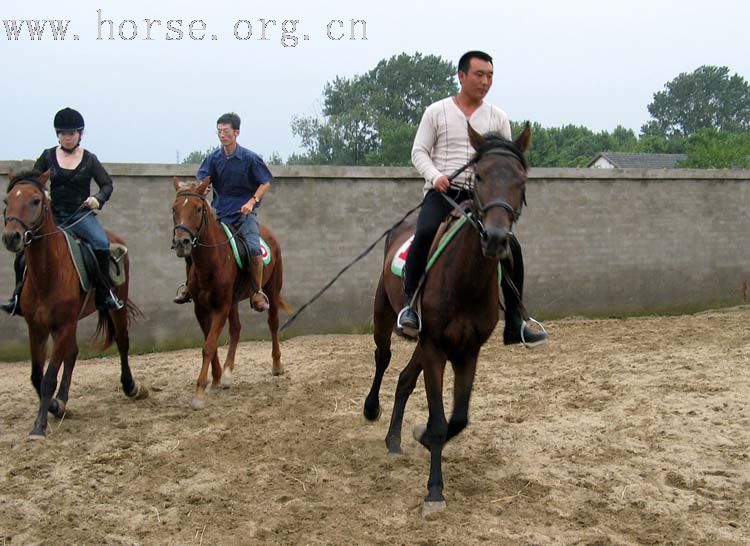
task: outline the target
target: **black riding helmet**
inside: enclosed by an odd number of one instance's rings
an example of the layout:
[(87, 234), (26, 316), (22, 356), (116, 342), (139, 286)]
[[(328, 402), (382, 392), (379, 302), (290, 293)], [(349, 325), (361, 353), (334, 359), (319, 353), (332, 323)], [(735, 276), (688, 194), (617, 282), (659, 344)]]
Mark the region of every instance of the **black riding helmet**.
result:
[(82, 115), (77, 111), (68, 107), (66, 107), (56, 113), (53, 123), (56, 133), (68, 131), (82, 131), (85, 125)]

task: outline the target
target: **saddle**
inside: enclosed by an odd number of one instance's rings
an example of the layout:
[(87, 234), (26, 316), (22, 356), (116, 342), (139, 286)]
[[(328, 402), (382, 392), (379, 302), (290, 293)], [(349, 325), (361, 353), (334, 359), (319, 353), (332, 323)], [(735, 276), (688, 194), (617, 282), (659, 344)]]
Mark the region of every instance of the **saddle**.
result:
[[(93, 286), (91, 279), (96, 277), (98, 271), (98, 267), (93, 250), (89, 244), (75, 237), (67, 232), (63, 232), (77, 273), (82, 290), (85, 292), (92, 290)], [(125, 283), (126, 279), (126, 275), (125, 270), (121, 263), (128, 251), (127, 247), (123, 244), (110, 242), (110, 258), (109, 263), (110, 269), (109, 273), (114, 286), (119, 286)]]
[[(428, 260), (423, 277), (427, 275), (428, 272), (458, 232), (463, 228), (467, 221), (464, 215), (453, 209), (443, 222), (439, 226), (432, 243), (428, 256)], [(398, 277), (404, 277), (404, 268), (406, 261), (414, 236), (412, 234), (401, 246), (396, 253), (391, 263), (391, 272)], [(470, 210), (471, 202), (467, 200), (461, 203), (460, 206), (466, 213)], [(424, 282), (420, 282), (420, 288), (423, 283)]]
[[(250, 253), (246, 242), (239, 232), (239, 225), (220, 223), (226, 235), (236, 263), (241, 272), (249, 272)], [(271, 261), (271, 254), (270, 247), (260, 236), (261, 255), (263, 258), (264, 265), (268, 265)]]

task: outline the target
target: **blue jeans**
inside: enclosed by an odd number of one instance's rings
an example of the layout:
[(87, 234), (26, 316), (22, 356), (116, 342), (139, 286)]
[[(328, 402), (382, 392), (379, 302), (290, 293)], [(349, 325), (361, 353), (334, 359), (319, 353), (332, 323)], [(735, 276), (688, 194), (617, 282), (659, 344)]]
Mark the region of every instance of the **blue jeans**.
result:
[[(90, 214), (67, 230), (79, 238), (90, 244), (94, 251), (109, 251), (109, 241), (104, 229), (94, 214)], [(85, 213), (70, 218), (64, 219), (62, 223), (56, 218), (59, 224), (69, 225), (73, 223)]]
[(259, 225), (256, 214), (257, 213), (253, 212), (241, 219), (241, 223), (239, 226), (239, 232), (246, 242), (251, 256), (261, 256), (261, 251), (259, 229)]

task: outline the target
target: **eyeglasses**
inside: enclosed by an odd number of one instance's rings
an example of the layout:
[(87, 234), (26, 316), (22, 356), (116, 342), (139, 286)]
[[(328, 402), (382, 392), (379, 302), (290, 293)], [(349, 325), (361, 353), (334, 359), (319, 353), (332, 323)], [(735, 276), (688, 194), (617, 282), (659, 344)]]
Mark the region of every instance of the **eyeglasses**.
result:
[(223, 128), (225, 129), (221, 129), (217, 130), (217, 134), (220, 135), (228, 135), (232, 134), (235, 130), (230, 128)]

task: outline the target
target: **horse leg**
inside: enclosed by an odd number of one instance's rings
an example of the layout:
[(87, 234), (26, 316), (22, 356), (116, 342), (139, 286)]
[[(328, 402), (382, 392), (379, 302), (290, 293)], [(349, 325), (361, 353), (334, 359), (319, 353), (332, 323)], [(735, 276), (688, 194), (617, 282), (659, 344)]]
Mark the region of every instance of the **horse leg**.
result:
[(63, 361), (63, 372), (59, 387), (57, 392), (57, 396), (50, 400), (48, 411), (58, 418), (62, 420), (66, 411), (67, 402), (69, 397), (69, 390), (71, 383), (72, 375), (78, 354), (77, 340), (74, 335), (73, 340), (73, 344), (69, 351), (66, 351)]
[(401, 435), (403, 418), (407, 401), (414, 389), (418, 379), (422, 371), (421, 352), (421, 345), (419, 342), (409, 362), (399, 376), (391, 419), (388, 432), (385, 440), (390, 454), (402, 454), (401, 443)]
[(274, 286), (270, 299), (267, 322), (272, 338), (272, 376), (284, 375), (283, 365), (281, 361), (281, 354), (279, 340), (279, 310), (280, 288), (278, 281)]
[(461, 432), (468, 424), (468, 419), (469, 405), (476, 369), (478, 353), (471, 353), (467, 356), (463, 356), (459, 359), (452, 360), (452, 365), (454, 373), (454, 398), (453, 411), (448, 424), (446, 443)]
[(422, 363), (425, 375), (424, 379), (429, 411), (429, 418), (425, 428), (416, 427), (414, 433), (419, 442), (429, 447), (431, 459), (430, 470), (428, 481), (428, 494), (424, 499), (423, 515), (427, 516), (432, 513), (443, 510), (446, 506), (443, 494), (442, 452), (447, 436), (447, 425), (443, 402), (443, 378), (446, 359), (444, 354), (429, 341), (423, 345)]
[(390, 304), (385, 289), (382, 274), (375, 294), (374, 311), (374, 321), (375, 361), (376, 368), (371, 388), (366, 398), (363, 411), (366, 419), (370, 421), (377, 421), (382, 411), (379, 402), (379, 395), (383, 377), (389, 365), (391, 357), (391, 337), (394, 326), (396, 315)]
[(46, 361), (48, 333), (29, 326), (29, 336), (32, 368), (31, 369), (31, 382), (37, 393), (39, 398), (41, 398), (41, 388), (45, 362)]
[[(128, 397), (134, 400), (146, 399), (149, 395), (149, 390), (143, 386), (139, 386), (133, 377), (129, 364), (129, 343), (128, 316), (127, 303), (123, 308), (116, 311), (111, 312), (110, 316), (113, 322), (115, 335), (115, 339), (120, 358), (121, 372), (121, 383), (123, 391)], [(123, 301), (127, 302), (127, 293), (117, 294)]]
[(53, 341), (53, 346), (52, 357), (42, 380), (39, 411), (32, 430), (28, 437), (29, 440), (35, 440), (46, 438), (47, 420), (47, 413), (50, 407), (50, 403), (57, 387), (57, 377), (60, 365), (66, 357), (71, 348), (76, 346), (75, 337), (75, 327), (67, 326), (52, 333)]
[(228, 351), (220, 378), (220, 386), (223, 388), (229, 388), (231, 385), (236, 353), (239, 341), (241, 329), (241, 323), (239, 315), (239, 306), (236, 304), (232, 306), (229, 315), (229, 325), (230, 341)]
[(218, 365), (218, 357), (217, 353), (218, 343), (218, 338), (229, 314), (228, 310), (223, 312), (211, 312), (200, 321), (205, 336), (202, 354), (202, 364), (195, 392), (191, 403), (191, 407), (196, 410), (205, 408), (206, 388), (208, 384), (208, 369), (210, 364)]

